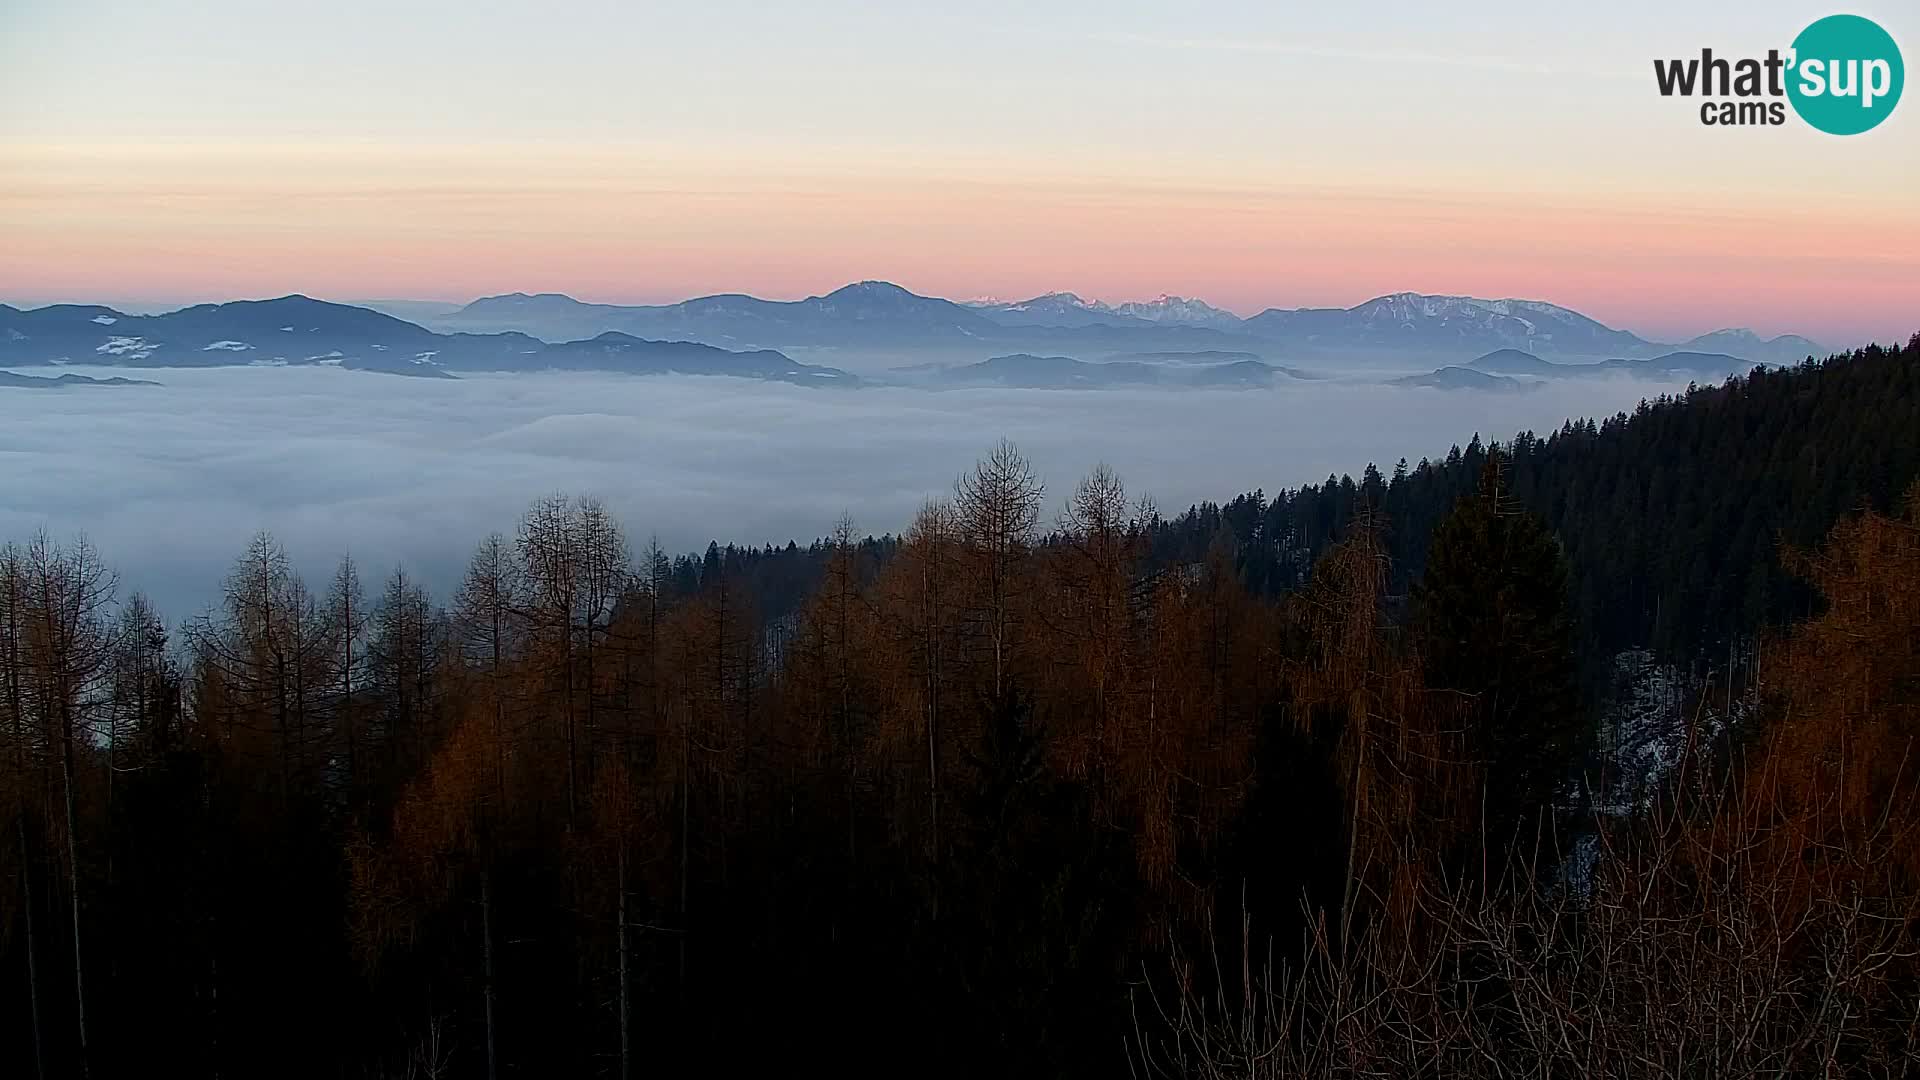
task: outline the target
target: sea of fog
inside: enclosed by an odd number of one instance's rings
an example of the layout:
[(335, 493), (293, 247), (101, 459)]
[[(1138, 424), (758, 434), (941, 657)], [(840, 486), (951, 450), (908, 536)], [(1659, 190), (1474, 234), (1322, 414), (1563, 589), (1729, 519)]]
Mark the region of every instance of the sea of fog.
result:
[(756, 544), (818, 537), (846, 512), (863, 532), (896, 531), (1002, 436), (1016, 440), (1047, 484), (1050, 520), (1059, 500), (1095, 462), (1110, 462), (1134, 493), (1151, 493), (1165, 513), (1258, 488), (1269, 490), (1445, 453), (1477, 433), (1503, 439), (1524, 428), (1546, 433), (1571, 416), (1605, 416), (1675, 387), (1635, 380), (1559, 382), (1525, 394), (1488, 394), (1335, 382), (1295, 384), (1269, 391), (820, 390), (734, 379), (543, 373), (425, 380), (313, 367), (139, 371), (162, 386), (55, 390), (0, 389), (0, 538), (22, 539), (44, 525), (57, 539), (84, 532), (121, 573), (124, 587), (144, 589), (172, 620), (192, 615), (215, 598), (224, 573), (255, 530), (270, 529), (316, 583), (349, 548), (371, 584), (399, 562), (445, 596), (476, 542), (492, 529), (509, 533), (531, 499), (557, 491), (597, 494), (620, 516), (638, 545), (654, 534), (669, 551), (701, 550), (710, 539)]

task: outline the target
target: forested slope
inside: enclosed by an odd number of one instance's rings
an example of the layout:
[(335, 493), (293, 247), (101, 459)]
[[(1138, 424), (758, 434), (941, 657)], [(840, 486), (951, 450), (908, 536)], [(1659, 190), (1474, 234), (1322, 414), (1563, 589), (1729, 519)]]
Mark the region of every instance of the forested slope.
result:
[[(1813, 545), (1846, 512), (1869, 508), (1887, 512), (1920, 470), (1920, 348), (1919, 336), (1902, 346), (1868, 348), (1784, 369), (1763, 369), (1729, 383), (1645, 402), (1634, 413), (1567, 424), (1544, 437), (1526, 432), (1504, 442), (1508, 488), (1518, 502), (1542, 516), (1565, 546), (1582, 643), (1599, 654), (1646, 645), (1684, 662), (1750, 634), (1764, 622), (1805, 615), (1810, 596), (1783, 571), (1775, 547)], [(1196, 507), (1169, 522), (1155, 537), (1156, 555), (1166, 561), (1195, 560), (1221, 533), (1233, 539), (1237, 564), (1255, 592), (1273, 593), (1298, 587), (1321, 552), (1342, 538), (1360, 506), (1378, 507), (1386, 516), (1395, 592), (1404, 594), (1425, 565), (1431, 531), (1460, 495), (1475, 489), (1486, 451), (1477, 437), (1439, 458), (1329, 480), (1268, 496), (1261, 492)]]

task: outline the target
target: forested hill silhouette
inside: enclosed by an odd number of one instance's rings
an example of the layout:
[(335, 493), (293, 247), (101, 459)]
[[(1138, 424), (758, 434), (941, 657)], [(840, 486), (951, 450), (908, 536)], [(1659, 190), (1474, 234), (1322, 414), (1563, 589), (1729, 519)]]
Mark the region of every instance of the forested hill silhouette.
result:
[[(1646, 644), (1681, 659), (1726, 644), (1770, 621), (1807, 614), (1810, 597), (1782, 567), (1776, 547), (1813, 545), (1846, 512), (1869, 508), (1888, 512), (1920, 467), (1920, 334), (1903, 346), (1875, 346), (1782, 369), (1762, 369), (1724, 383), (1644, 402), (1631, 414), (1569, 423), (1543, 437), (1527, 431), (1503, 443), (1505, 488), (1515, 504), (1542, 515), (1566, 549), (1577, 620), (1586, 644), (1601, 653)], [(1259, 491), (1191, 508), (1155, 532), (1155, 555), (1167, 563), (1199, 560), (1217, 539), (1229, 542), (1236, 565), (1253, 591), (1269, 594), (1301, 587), (1320, 554), (1345, 537), (1358, 509), (1370, 505), (1384, 514), (1395, 592), (1403, 596), (1424, 567), (1431, 530), (1462, 494), (1475, 490), (1486, 452), (1478, 435), (1436, 459), (1391, 464), (1269, 495)]]

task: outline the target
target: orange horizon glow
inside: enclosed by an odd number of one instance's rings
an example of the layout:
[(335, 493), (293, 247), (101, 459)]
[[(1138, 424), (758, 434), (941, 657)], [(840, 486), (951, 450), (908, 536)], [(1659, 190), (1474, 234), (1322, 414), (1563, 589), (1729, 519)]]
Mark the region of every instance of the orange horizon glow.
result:
[[(205, 0), (182, 6), (114, 0), (23, 0), (0, 11), (0, 301), (172, 304), (302, 293), (332, 299), (468, 299), (507, 292), (563, 292), (588, 301), (659, 304), (722, 291), (793, 300), (870, 278), (953, 299), (1068, 291), (1109, 302), (1183, 294), (1249, 315), (1269, 307), (1347, 306), (1399, 291), (1548, 300), (1658, 341), (1732, 326), (1809, 336), (1830, 347), (1907, 337), (1920, 326), (1920, 99), (1861, 136), (1830, 137), (1807, 125), (1703, 126), (1696, 101), (1661, 96), (1649, 61), (1663, 56), (1764, 54), (1828, 11), (1797, 0), (1752, 0), (1734, 7), (1639, 0), (1546, 9), (1527, 0), (1487, 0), (1445, 19), (1415, 0), (1381, 0), (1365, 8), (1220, 0), (1196, 11), (1130, 0), (1041, 5), (995, 0), (956, 6), (842, 0), (470, 5), (453, 0), (344, 0), (320, 6)], [(1855, 8), (1912, 48), (1920, 39), (1911, 4), (1863, 0)]]
[(1621, 190), (1568, 178), (1490, 190), (1486, 177), (1435, 170), (1414, 182), (1246, 162), (1199, 163), (1177, 172), (1151, 160), (1076, 163), (1072, 170), (1001, 158), (864, 152), (828, 168), (829, 152), (555, 144), (242, 143), (204, 140), (13, 141), (0, 144), (0, 297), (12, 302), (95, 301), (199, 302), (299, 292), (339, 300), (401, 298), (460, 300), (506, 292), (563, 292), (589, 302), (660, 303), (721, 291), (792, 300), (863, 279), (887, 279), (926, 295), (1018, 299), (1058, 290), (1106, 300), (1193, 295), (1247, 316), (1269, 307), (1350, 306), (1382, 293), (1408, 291), (1551, 300), (1641, 335), (1674, 340), (1730, 325), (1845, 344), (1920, 330), (1920, 214), (1909, 197), (1863, 198), (1806, 210), (1763, 192)]

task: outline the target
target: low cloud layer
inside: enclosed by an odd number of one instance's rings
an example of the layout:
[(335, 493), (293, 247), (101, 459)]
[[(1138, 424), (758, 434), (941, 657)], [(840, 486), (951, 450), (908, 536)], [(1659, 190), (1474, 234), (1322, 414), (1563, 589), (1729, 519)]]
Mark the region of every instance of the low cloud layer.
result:
[(1152, 493), (1167, 513), (1262, 486), (1269, 491), (1407, 457), (1440, 456), (1475, 433), (1503, 439), (1524, 428), (1546, 433), (1570, 416), (1608, 415), (1671, 387), (1624, 380), (1552, 384), (1530, 394), (1495, 395), (1334, 383), (1293, 385), (1274, 391), (817, 391), (737, 380), (546, 374), (427, 381), (334, 370), (236, 368), (154, 372), (163, 385), (112, 390), (0, 391), (0, 538), (22, 539), (42, 525), (61, 538), (84, 530), (131, 588), (146, 590), (174, 620), (215, 601), (222, 577), (253, 531), (271, 529), (315, 582), (350, 548), (371, 584), (401, 561), (444, 597), (475, 543), (492, 529), (509, 533), (531, 499), (555, 491), (598, 494), (621, 518), (638, 544), (654, 533), (670, 552), (703, 548), (709, 539), (756, 544), (819, 537), (844, 510), (868, 533), (900, 530), (925, 498), (950, 492), (954, 478), (1003, 435), (1018, 441), (1046, 482), (1051, 504), (1097, 461), (1111, 462), (1133, 491)]

